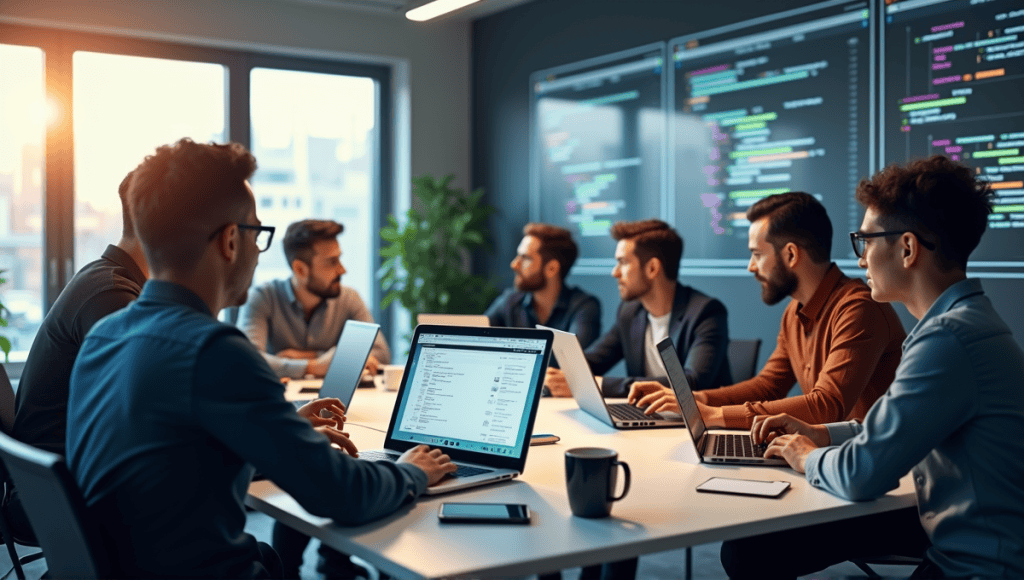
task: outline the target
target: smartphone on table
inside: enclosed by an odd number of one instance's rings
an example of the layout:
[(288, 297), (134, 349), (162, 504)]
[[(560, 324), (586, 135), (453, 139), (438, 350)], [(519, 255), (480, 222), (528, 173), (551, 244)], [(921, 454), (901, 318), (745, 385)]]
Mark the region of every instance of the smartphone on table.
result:
[(531, 513), (528, 506), (524, 504), (480, 503), (454, 503), (450, 502), (441, 504), (438, 515), (440, 521), (448, 523), (499, 523), (526, 524), (530, 522)]
[(770, 481), (735, 479), (718, 477), (714, 477), (695, 487), (697, 491), (702, 492), (720, 493), (764, 497), (778, 497), (790, 487), (790, 483), (785, 481)]

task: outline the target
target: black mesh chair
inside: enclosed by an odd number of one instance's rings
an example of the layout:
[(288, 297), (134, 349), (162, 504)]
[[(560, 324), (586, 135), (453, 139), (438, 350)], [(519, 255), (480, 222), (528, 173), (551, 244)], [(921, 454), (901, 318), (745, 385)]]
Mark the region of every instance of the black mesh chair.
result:
[(70, 579), (99, 578), (110, 574), (109, 559), (99, 534), (88, 517), (84, 500), (62, 457), (19, 442), (0, 432), (0, 458), (19, 493), (23, 507), (45, 556), (48, 569), (47, 576), (51, 578)]
[[(18, 555), (15, 544), (36, 548), (38, 545), (23, 538), (18, 538), (13, 532), (6, 518), (5, 510), (7, 493), (10, 493), (5, 472), (1, 463), (0, 466), (0, 496), (4, 507), (0, 509), (0, 531), (18, 580), (25, 580), (24, 565), (37, 560), (43, 557), (43, 553), (39, 551), (22, 556)], [(0, 364), (0, 432), (8, 434), (13, 426), (15, 414), (15, 394), (10, 380), (5, 368)]]

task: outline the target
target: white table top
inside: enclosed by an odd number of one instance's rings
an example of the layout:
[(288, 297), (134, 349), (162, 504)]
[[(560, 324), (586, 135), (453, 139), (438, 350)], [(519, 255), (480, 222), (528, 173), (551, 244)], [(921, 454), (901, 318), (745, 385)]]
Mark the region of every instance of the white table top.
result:
[[(360, 527), (348, 528), (334, 525), (331, 520), (311, 515), (271, 482), (253, 482), (247, 504), (341, 551), (364, 559), (388, 574), (402, 578), (516, 576), (623, 559), (649, 553), (777, 531), (909, 507), (917, 503), (912, 482), (905, 476), (900, 487), (877, 501), (857, 503), (844, 501), (810, 486), (802, 475), (786, 468), (746, 467), (700, 464), (686, 429), (617, 431), (579, 410), (573, 399), (542, 399), (533, 433), (552, 433), (562, 437), (558, 444), (531, 447), (523, 476), (516, 480), (430, 498), (425, 497), (388, 518)], [(571, 516), (564, 481), (564, 450), (582, 446), (597, 446), (615, 449), (632, 470), (632, 488), (625, 499), (613, 505), (611, 518), (592, 520)], [(360, 449), (381, 448), (385, 434), (364, 426), (386, 430), (396, 394), (361, 388), (353, 398), (345, 428)], [(526, 503), (534, 513), (530, 525), (441, 524), (436, 517), (440, 503), (448, 501)], [(694, 488), (712, 476), (791, 481), (791, 488), (778, 499), (699, 493)]]

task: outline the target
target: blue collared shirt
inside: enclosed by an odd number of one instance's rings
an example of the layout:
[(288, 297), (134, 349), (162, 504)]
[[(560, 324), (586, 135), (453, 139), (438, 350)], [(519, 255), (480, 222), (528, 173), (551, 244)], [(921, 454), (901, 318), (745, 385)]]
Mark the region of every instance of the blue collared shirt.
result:
[(995, 311), (977, 279), (968, 279), (952, 285), (936, 300), (905, 340), (903, 358), (890, 389), (870, 409), (862, 424), (851, 422), (827, 425), (833, 446), (811, 451), (805, 462), (807, 480), (813, 485), (850, 500), (871, 500), (897, 487), (900, 478), (909, 471), (913, 474), (922, 526), (933, 544), (926, 555), (948, 576), (1024, 577), (1024, 355), (1008, 327)]

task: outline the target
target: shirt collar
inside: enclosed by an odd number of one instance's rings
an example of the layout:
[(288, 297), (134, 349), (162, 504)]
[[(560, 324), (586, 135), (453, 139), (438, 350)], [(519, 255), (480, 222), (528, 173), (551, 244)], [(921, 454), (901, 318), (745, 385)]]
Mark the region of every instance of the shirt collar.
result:
[(276, 280), (275, 283), (278, 287), (278, 291), (284, 295), (289, 303), (293, 305), (299, 305), (294, 289), (291, 277)]
[(908, 336), (905, 343), (909, 342), (918, 329), (922, 327), (927, 321), (951, 310), (958, 302), (971, 296), (984, 294), (980, 280), (975, 278), (969, 278), (949, 286), (934, 302), (915, 326), (913, 330)]
[(147, 279), (140, 268), (131, 255), (121, 248), (115, 245), (108, 245), (102, 255), (103, 258), (108, 260), (127, 270), (133, 282), (137, 283), (140, 287), (144, 285)]
[(822, 312), (827, 301), (836, 287), (845, 277), (835, 263), (831, 263), (826, 273), (815, 292), (807, 303), (800, 306), (797, 310), (797, 314), (801, 321), (807, 324), (817, 321)]
[[(551, 315), (558, 311), (568, 309), (574, 289), (571, 288), (563, 282), (561, 290), (555, 304), (552, 309)], [(534, 300), (533, 296), (533, 292), (526, 292), (523, 301), (523, 306), (524, 308), (532, 311), (532, 304)]]
[(144, 284), (139, 300), (152, 300), (162, 302), (169, 302), (189, 307), (208, 315), (213, 316), (208, 306), (195, 292), (184, 286), (167, 281), (150, 279)]

